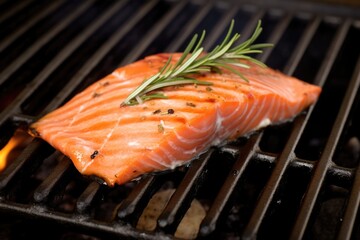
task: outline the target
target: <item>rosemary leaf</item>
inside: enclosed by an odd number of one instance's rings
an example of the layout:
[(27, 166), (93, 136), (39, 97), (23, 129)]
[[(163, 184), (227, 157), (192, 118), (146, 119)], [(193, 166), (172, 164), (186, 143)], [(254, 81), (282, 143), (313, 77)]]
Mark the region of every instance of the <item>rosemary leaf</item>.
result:
[(204, 48), (201, 46), (205, 37), (205, 31), (203, 31), (200, 37), (196, 34), (194, 35), (177, 62), (173, 66), (171, 63), (172, 57), (171, 55), (165, 64), (158, 73), (148, 78), (129, 95), (120, 106), (140, 104), (151, 99), (164, 98), (168, 98), (163, 93), (153, 92), (165, 87), (191, 84), (200, 85), (212, 85), (211, 82), (198, 80), (188, 75), (195, 74), (199, 74), (209, 72), (215, 72), (222, 75), (222, 69), (225, 69), (236, 74), (241, 77), (245, 82), (250, 81), (240, 72), (239, 68), (249, 68), (250, 66), (243, 62), (239, 61), (241, 58), (261, 66), (265, 66), (265, 64), (249, 55), (262, 53), (263, 48), (271, 47), (274, 45), (267, 43), (254, 43), (262, 31), (261, 21), (259, 20), (254, 32), (250, 38), (236, 46), (236, 43), (240, 37), (239, 33), (232, 34), (234, 26), (234, 20), (232, 20), (227, 33), (223, 41), (208, 53), (204, 53)]

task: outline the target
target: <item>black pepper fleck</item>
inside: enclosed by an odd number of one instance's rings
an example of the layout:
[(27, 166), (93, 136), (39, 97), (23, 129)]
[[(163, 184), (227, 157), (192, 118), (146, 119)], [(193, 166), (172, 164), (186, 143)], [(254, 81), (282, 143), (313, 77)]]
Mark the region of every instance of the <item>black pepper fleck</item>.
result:
[(94, 154), (91, 154), (90, 158), (93, 159), (97, 156), (99, 152), (96, 150), (92, 153)]
[(172, 109), (168, 109), (167, 113), (168, 111), (168, 114), (174, 114), (176, 112)]

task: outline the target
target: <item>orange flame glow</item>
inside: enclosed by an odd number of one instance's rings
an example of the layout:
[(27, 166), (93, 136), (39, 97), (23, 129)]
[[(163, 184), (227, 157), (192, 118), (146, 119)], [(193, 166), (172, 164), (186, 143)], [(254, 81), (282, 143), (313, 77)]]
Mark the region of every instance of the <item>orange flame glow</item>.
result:
[(14, 159), (14, 157), (10, 157), (16, 148), (20, 146), (24, 146), (24, 144), (27, 144), (31, 138), (30, 136), (25, 133), (20, 131), (16, 131), (14, 135), (4, 147), (4, 148), (0, 150), (0, 172), (5, 169), (5, 168), (10, 160)]

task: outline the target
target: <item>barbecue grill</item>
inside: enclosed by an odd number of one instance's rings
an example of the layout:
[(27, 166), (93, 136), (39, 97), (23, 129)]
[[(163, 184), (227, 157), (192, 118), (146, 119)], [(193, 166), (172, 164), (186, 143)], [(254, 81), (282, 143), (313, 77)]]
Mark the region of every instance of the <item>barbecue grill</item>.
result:
[[(0, 173), (0, 239), (42, 238), (64, 239), (175, 239), (175, 231), (195, 198), (207, 210), (196, 235), (201, 239), (360, 239), (360, 108), (359, 104), (360, 64), (360, 5), (355, 3), (342, 4), (308, 1), (207, 1), (195, 0), (183, 1), (167, 0), (145, 1), (58, 0), (54, 1), (36, 0), (1, 0), (0, 6), (0, 149), (3, 154), (11, 142), (18, 141), (17, 145), (2, 159), (4, 166)], [(148, 175), (136, 181), (110, 188), (99, 179), (83, 176), (77, 172), (70, 160), (43, 141), (26, 135), (26, 127), (35, 119), (60, 106), (87, 86), (111, 72), (117, 67), (154, 53), (182, 51), (193, 34), (206, 30), (205, 49), (211, 49), (224, 37), (231, 19), (235, 19), (235, 27), (245, 40), (252, 32), (260, 18), (264, 29), (259, 41), (275, 43), (275, 47), (266, 49), (263, 54), (256, 57), (271, 67), (324, 88), (318, 102), (290, 122), (270, 127), (239, 139), (220, 148), (213, 148), (189, 164), (160, 174)], [(176, 189), (159, 216), (155, 230), (140, 230), (136, 226), (138, 220), (154, 193), (167, 189)]]

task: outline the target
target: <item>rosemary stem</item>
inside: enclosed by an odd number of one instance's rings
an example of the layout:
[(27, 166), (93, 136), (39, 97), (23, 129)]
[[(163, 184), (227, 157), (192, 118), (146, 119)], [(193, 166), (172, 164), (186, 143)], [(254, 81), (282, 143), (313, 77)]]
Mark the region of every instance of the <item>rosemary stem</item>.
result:
[(240, 71), (241, 68), (250, 68), (247, 64), (241, 61), (242, 58), (261, 66), (265, 66), (265, 64), (248, 55), (251, 54), (261, 54), (263, 48), (271, 47), (273, 44), (263, 43), (253, 44), (262, 32), (261, 21), (259, 20), (254, 32), (250, 38), (238, 45), (234, 46), (237, 41), (240, 37), (239, 33), (232, 34), (234, 26), (234, 20), (232, 20), (224, 40), (211, 51), (205, 54), (204, 49), (201, 45), (205, 37), (205, 31), (203, 31), (199, 39), (197, 34), (195, 34), (176, 63), (172, 66), (172, 55), (158, 73), (148, 78), (130, 94), (121, 104), (121, 106), (141, 104), (145, 101), (158, 98), (166, 98), (165, 94), (154, 91), (167, 87), (172, 86), (189, 84), (206, 85), (211, 85), (211, 82), (201, 81), (188, 76), (191, 74), (198, 74), (212, 71), (221, 74), (223, 69), (229, 70), (241, 77), (244, 81), (248, 81), (244, 75)]

